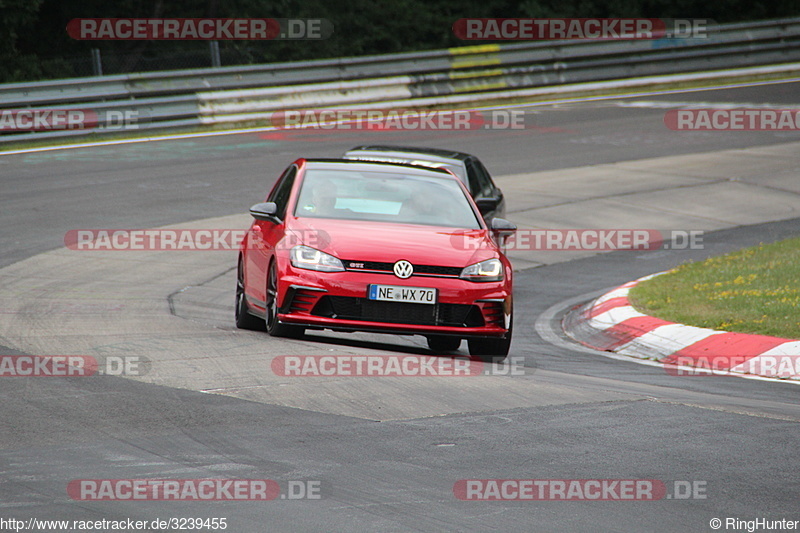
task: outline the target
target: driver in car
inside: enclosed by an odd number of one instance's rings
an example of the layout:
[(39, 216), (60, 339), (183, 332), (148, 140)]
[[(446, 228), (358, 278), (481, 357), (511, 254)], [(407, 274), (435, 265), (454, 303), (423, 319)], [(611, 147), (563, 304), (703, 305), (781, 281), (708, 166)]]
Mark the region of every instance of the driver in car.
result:
[(323, 179), (313, 184), (310, 201), (305, 203), (301, 208), (306, 212), (321, 217), (332, 217), (336, 214), (337, 186), (330, 179)]

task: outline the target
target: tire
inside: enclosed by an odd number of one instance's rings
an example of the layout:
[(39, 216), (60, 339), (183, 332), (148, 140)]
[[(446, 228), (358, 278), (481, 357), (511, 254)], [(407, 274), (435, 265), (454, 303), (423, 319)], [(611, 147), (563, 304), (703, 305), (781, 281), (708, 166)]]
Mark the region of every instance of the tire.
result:
[(434, 352), (452, 352), (458, 350), (461, 344), (462, 339), (458, 337), (444, 336), (427, 336), (427, 343), (430, 350)]
[(263, 320), (249, 313), (244, 290), (244, 280), (243, 263), (241, 257), (238, 264), (237, 273), (236, 298), (235, 307), (235, 323), (237, 328), (241, 329), (259, 331), (264, 331), (265, 325)]
[(469, 352), (471, 356), (478, 357), (482, 362), (491, 363), (499, 363), (505, 360), (509, 352), (512, 337), (513, 325), (513, 312), (506, 337), (490, 338), (480, 338), (468, 339)]
[(267, 279), (266, 302), (266, 330), (270, 336), (298, 338), (303, 336), (305, 332), (305, 328), (298, 326), (280, 324), (277, 318), (278, 307), (277, 296), (277, 267), (274, 260), (270, 265)]

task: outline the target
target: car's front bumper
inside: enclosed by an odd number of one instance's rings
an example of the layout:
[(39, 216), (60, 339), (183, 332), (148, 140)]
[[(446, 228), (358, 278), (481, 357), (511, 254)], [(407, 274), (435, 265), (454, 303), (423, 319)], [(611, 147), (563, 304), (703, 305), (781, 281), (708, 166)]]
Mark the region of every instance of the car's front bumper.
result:
[[(512, 305), (510, 285), (507, 281), (478, 283), (456, 278), (416, 276), (403, 280), (392, 275), (351, 271), (330, 273), (303, 270), (289, 267), (280, 280), (278, 320), (282, 323), (343, 331), (367, 331), (385, 333), (432, 335), (453, 335), (463, 337), (502, 337), (507, 333)], [(403, 304), (367, 300), (367, 287), (372, 284), (437, 288), (437, 304)]]

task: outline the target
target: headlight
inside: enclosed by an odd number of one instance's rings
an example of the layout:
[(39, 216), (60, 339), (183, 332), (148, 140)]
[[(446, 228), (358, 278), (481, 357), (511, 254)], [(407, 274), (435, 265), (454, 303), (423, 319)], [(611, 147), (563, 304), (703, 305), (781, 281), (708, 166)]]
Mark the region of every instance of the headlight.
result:
[(491, 259), (468, 266), (463, 269), (460, 275), (461, 279), (480, 282), (499, 281), (503, 280), (503, 263), (497, 258)]
[(342, 263), (338, 258), (307, 246), (299, 245), (292, 248), (290, 253), (291, 263), (294, 267), (325, 272), (333, 272), (344, 271), (345, 269)]

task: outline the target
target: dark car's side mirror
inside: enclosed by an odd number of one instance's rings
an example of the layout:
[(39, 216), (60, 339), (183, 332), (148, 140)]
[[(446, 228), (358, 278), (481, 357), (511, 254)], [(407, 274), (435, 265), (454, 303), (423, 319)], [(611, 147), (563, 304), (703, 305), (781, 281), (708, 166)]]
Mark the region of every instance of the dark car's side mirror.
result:
[(499, 218), (493, 218), (490, 227), (492, 232), (496, 234), (504, 240), (504, 239), (509, 237), (515, 233), (517, 229), (517, 226), (511, 222), (505, 219)]
[(278, 222), (277, 213), (277, 205), (273, 202), (262, 202), (264, 203), (259, 203), (252, 206), (249, 211), (254, 218), (258, 220), (265, 221)]
[(484, 215), (489, 212), (494, 211), (498, 206), (498, 201), (496, 198), (486, 197), (478, 197), (475, 201), (481, 214)]

